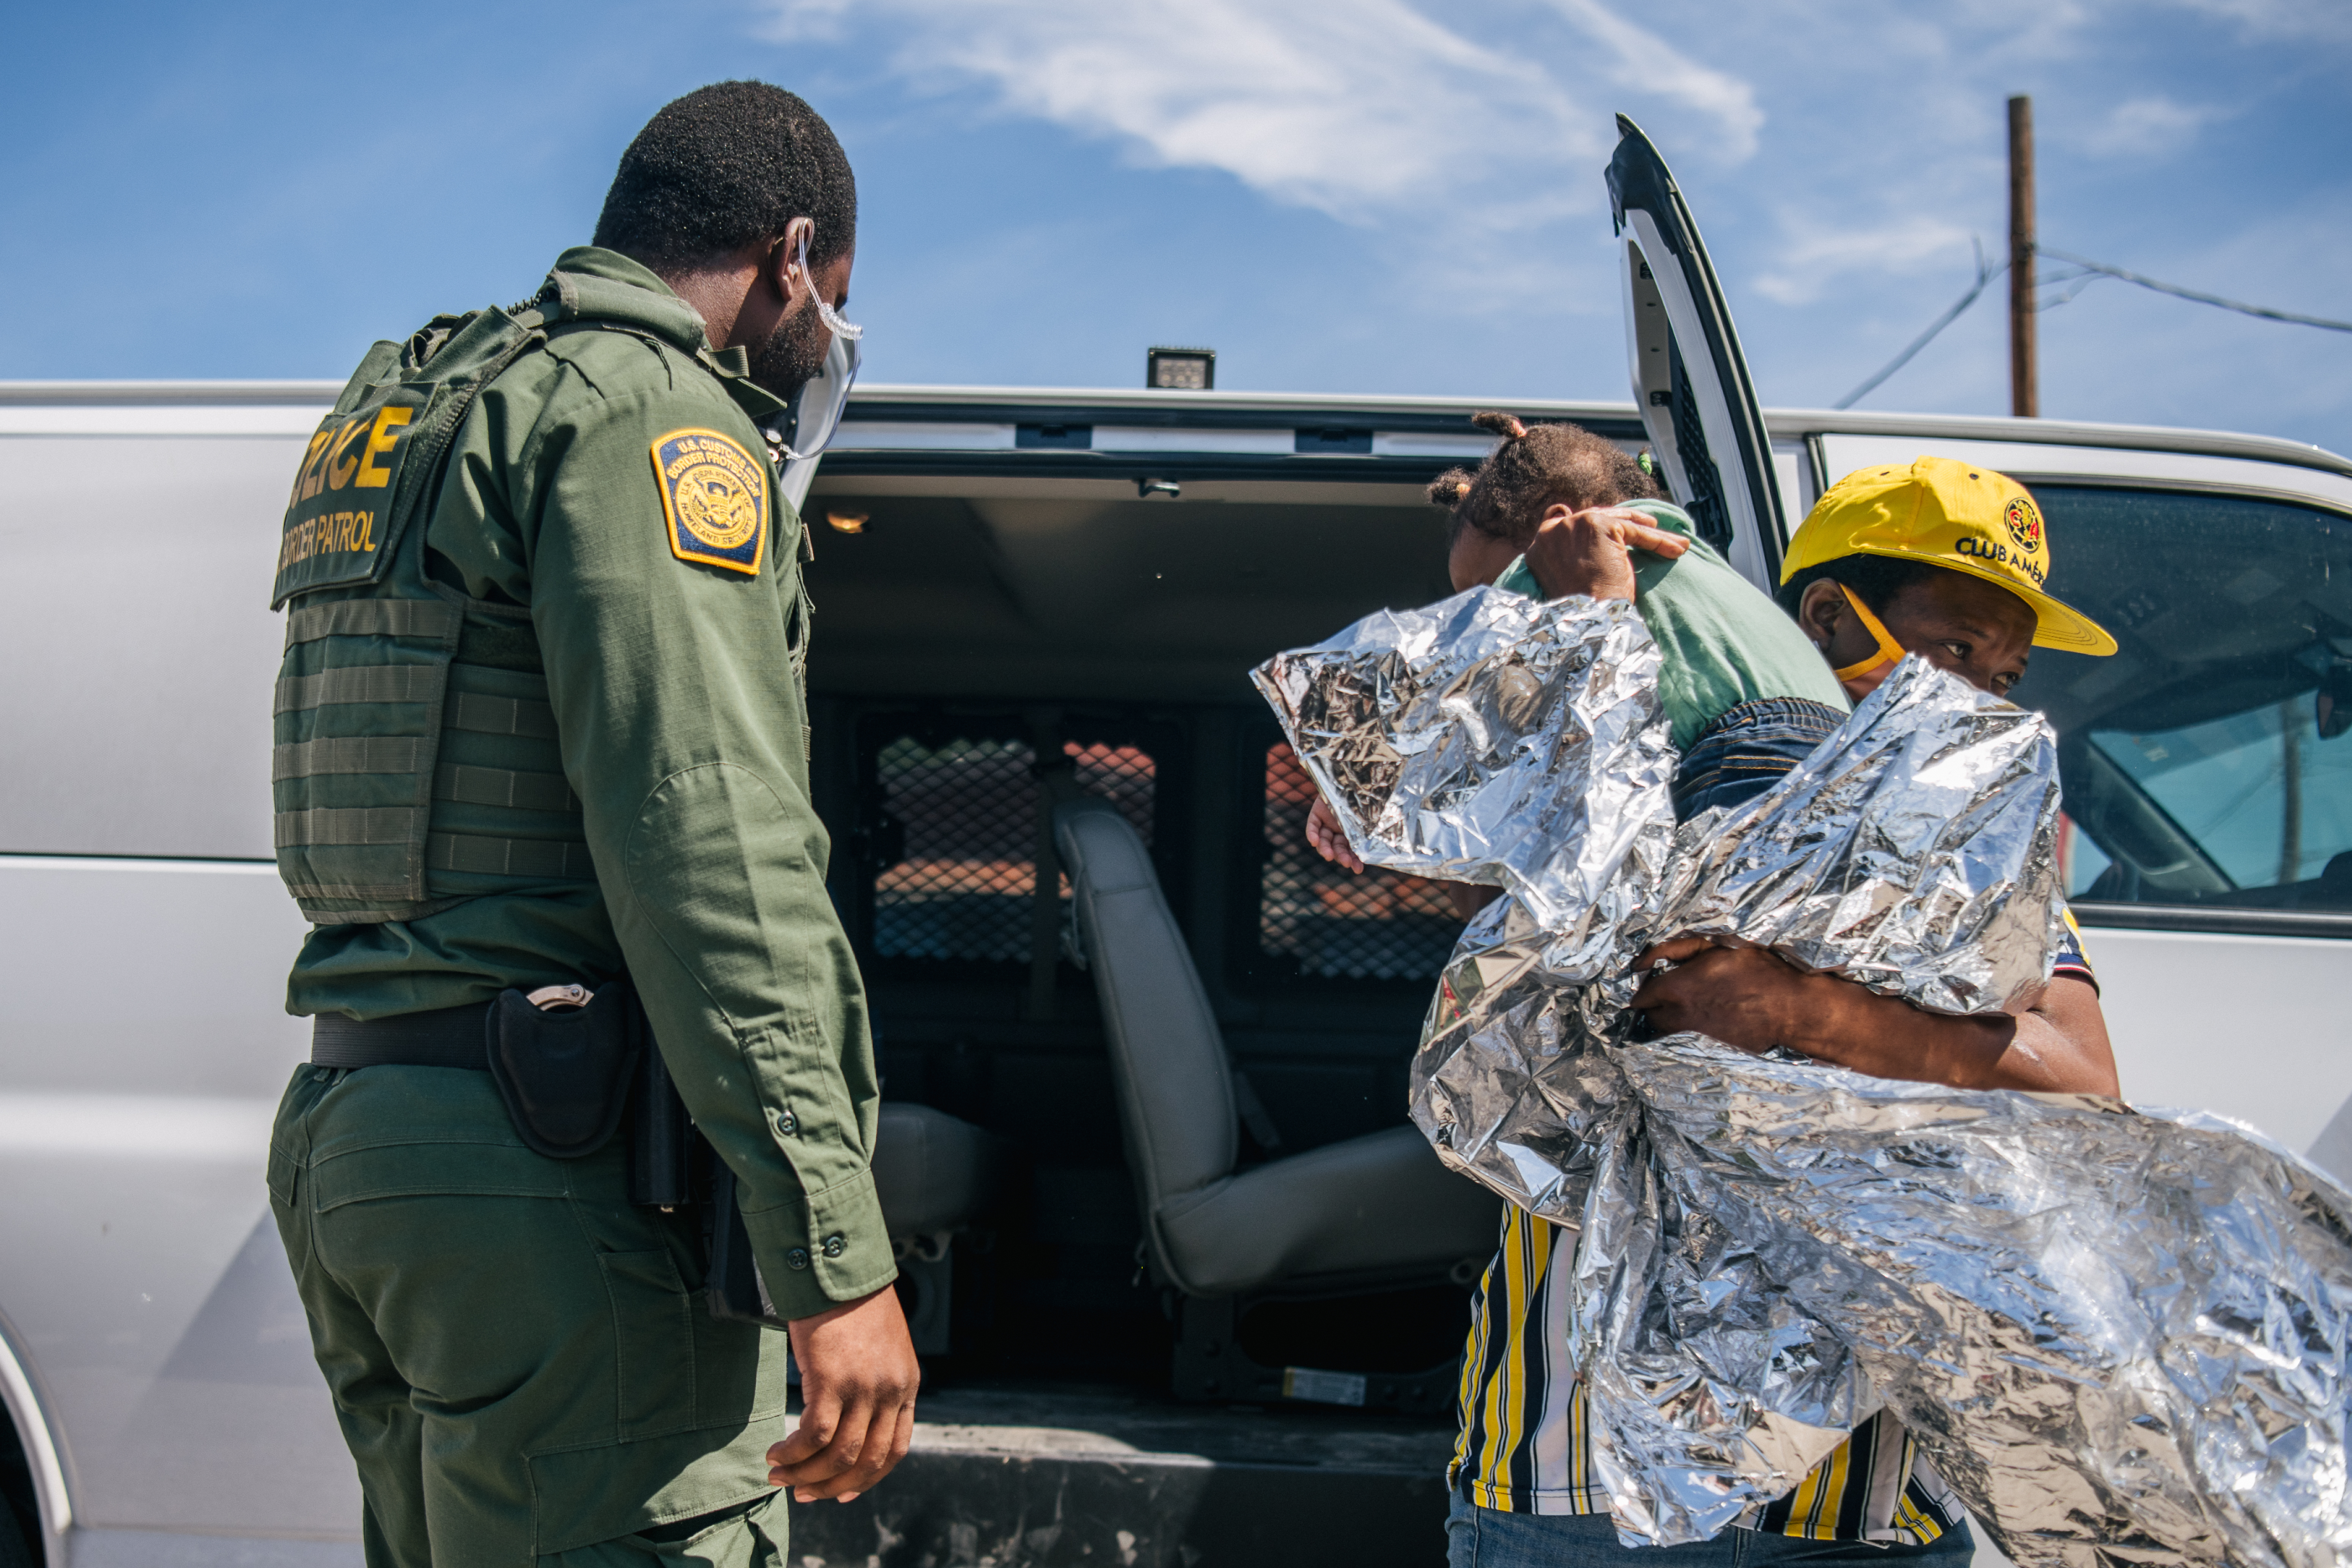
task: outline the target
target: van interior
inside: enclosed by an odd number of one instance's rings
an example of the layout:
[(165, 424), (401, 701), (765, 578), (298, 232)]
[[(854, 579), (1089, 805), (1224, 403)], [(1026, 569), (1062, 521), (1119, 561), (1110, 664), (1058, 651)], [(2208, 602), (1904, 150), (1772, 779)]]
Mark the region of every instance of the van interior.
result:
[[(1318, 640), (1368, 612), (1444, 596), (1443, 520), (1417, 483), (1186, 478), (1146, 497), (1130, 478), (866, 473), (830, 458), (804, 507), (816, 555), (807, 573), (817, 613), (811, 675), (817, 805), (834, 839), (831, 887), (868, 979), (886, 1100), (923, 1103), (994, 1134), (1006, 1165), (994, 1211), (950, 1249), (945, 1369), (991, 1377), (1041, 1377), (1167, 1390), (1182, 1312), (1173, 1292), (1150, 1279), (1094, 984), (1077, 961), (1070, 889), (1044, 837), (1053, 805), (1040, 760), (1067, 758), (1076, 789), (1110, 801), (1144, 843), (1234, 1062), (1243, 1167), (1404, 1125), (1405, 1072), (1432, 982), (1459, 929), (1436, 888), (1380, 871), (1351, 875), (1322, 862), (1302, 838), (1312, 790), (1248, 680), (1250, 668), (1281, 648)], [(1460, 1350), (1471, 1271), (1407, 1289), (1244, 1302), (1233, 1335), (1252, 1363), (1382, 1376), (1446, 1364)], [(1040, 888), (1041, 847), (1054, 884)]]

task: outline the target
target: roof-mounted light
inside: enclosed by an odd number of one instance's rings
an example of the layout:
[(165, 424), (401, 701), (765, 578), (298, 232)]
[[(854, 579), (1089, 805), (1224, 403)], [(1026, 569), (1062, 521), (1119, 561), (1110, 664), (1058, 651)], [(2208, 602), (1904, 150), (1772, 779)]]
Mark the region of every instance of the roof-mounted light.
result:
[(1153, 347), (1148, 351), (1147, 386), (1153, 389), (1207, 390), (1213, 389), (1215, 350), (1204, 348)]

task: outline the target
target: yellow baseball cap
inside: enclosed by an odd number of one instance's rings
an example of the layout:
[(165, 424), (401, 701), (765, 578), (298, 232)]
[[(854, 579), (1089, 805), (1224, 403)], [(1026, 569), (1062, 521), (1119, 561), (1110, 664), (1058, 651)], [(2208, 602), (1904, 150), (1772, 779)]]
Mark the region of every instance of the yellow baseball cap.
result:
[(2032, 496), (2017, 481), (1988, 468), (1942, 458), (1922, 457), (1907, 467), (1878, 467), (1850, 473), (1824, 493), (1794, 535), (1783, 562), (1780, 583), (1811, 567), (1859, 553), (1916, 561), (1984, 579), (2016, 595), (2037, 613), (2034, 645), (2104, 657), (2118, 651), (2115, 638), (2094, 621), (2042, 591), (2052, 560), (2043, 521)]

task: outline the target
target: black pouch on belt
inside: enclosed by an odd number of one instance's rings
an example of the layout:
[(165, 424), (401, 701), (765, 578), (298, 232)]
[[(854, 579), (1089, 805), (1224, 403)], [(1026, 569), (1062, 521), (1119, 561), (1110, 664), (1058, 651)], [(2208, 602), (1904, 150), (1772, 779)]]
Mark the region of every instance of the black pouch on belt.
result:
[(614, 982), (598, 989), (585, 1006), (542, 1012), (516, 989), (504, 990), (491, 1005), (486, 1025), (489, 1071), (519, 1134), (534, 1152), (558, 1159), (582, 1158), (601, 1150), (619, 1128), (646, 1043), (643, 1016), (625, 982)]
[(631, 1202), (671, 1211), (695, 1203), (692, 1176), (694, 1152), (701, 1141), (671, 1078), (657, 1045), (646, 1029), (647, 1042), (638, 1063), (636, 1090), (632, 1102), (630, 1142)]

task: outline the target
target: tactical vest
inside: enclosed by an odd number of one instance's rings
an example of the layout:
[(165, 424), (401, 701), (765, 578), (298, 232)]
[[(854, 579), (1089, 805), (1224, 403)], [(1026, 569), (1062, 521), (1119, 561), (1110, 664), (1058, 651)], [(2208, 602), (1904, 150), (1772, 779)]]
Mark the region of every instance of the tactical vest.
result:
[[(541, 309), (522, 307), (436, 319), (404, 344), (376, 343), (311, 438), (289, 498), (271, 605), (291, 605), (275, 702), (273, 782), (276, 862), (306, 917), (318, 925), (417, 919), (477, 896), (593, 881), (581, 808), (564, 779), (553, 711), (529, 610), (475, 600), (427, 574), (425, 533), (455, 437), (481, 388), (549, 335)], [(796, 673), (803, 672), (808, 625), (804, 596), (793, 626)]]
[(477, 601), (430, 578), (425, 567), (425, 528), (455, 436), (482, 386), (545, 337), (540, 311), (520, 308), (436, 320), (404, 344), (376, 343), (312, 437), (290, 494), (271, 604), (290, 606), (274, 704), (274, 838), (279, 872), (308, 918), (319, 925), (413, 919), (507, 885), (593, 879), (579, 808), (563, 778), (553, 716), (527, 611)]

